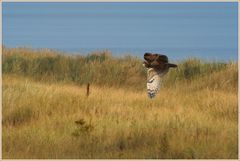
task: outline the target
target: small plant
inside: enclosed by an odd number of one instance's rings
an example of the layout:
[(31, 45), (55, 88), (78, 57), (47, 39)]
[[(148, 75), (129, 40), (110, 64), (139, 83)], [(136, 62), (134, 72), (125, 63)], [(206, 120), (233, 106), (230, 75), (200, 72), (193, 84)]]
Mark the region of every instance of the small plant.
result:
[(77, 126), (73, 133), (72, 132), (72, 136), (76, 137), (89, 135), (93, 130), (94, 128), (90, 120), (90, 123), (85, 123), (87, 122), (83, 119), (78, 119), (80, 120), (75, 121), (76, 126)]

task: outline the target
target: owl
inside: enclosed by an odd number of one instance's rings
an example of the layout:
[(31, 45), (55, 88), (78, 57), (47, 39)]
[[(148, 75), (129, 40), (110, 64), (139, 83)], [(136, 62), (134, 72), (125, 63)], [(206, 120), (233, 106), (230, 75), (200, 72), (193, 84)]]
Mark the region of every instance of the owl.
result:
[(147, 91), (148, 95), (150, 98), (154, 98), (159, 90), (162, 81), (162, 77), (168, 72), (171, 67), (175, 68), (178, 66), (175, 64), (168, 63), (168, 58), (166, 55), (147, 53), (145, 53), (144, 55), (144, 59), (147, 60), (143, 62), (143, 65), (148, 69), (147, 72)]

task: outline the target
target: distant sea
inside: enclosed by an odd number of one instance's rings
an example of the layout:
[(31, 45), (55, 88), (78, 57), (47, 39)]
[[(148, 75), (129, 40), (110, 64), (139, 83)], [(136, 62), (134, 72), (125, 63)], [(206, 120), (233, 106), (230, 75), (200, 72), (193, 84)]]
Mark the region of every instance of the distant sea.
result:
[(112, 52), (113, 56), (132, 55), (141, 58), (145, 52), (149, 52), (165, 54), (172, 60), (181, 60), (191, 57), (195, 57), (207, 60), (216, 60), (220, 61), (237, 60), (238, 56), (238, 3), (190, 3), (93, 3), (5, 3), (3, 5), (3, 44), (7, 47), (16, 47), (47, 48), (62, 51), (73, 54), (81, 54), (85, 55), (94, 51), (108, 50)]

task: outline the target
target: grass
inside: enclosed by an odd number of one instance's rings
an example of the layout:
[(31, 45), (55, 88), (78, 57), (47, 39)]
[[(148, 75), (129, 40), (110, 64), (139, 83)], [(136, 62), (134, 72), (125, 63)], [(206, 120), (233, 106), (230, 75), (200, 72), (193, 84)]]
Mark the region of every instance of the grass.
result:
[[(201, 60), (191, 59), (180, 62), (177, 70), (171, 70), (164, 79), (163, 87), (155, 99), (151, 100), (147, 97), (145, 86), (145, 71), (141, 64), (141, 60), (131, 57), (115, 58), (106, 53), (84, 56), (66, 56), (50, 51), (37, 51), (29, 49), (4, 49), (3, 58), (3, 111), (2, 156), (6, 159), (84, 159), (89, 158), (114, 159), (118, 158), (139, 159), (162, 159), (166, 158), (171, 159), (177, 158), (182, 159), (190, 158), (205, 159), (238, 159), (238, 139), (237, 126), (238, 114), (237, 85), (238, 77), (237, 64), (233, 62), (224, 63), (214, 62), (205, 62)], [(91, 82), (89, 98), (86, 97), (86, 82)], [(89, 80), (84, 80), (80, 71)], [(93, 77), (89, 76), (90, 71), (94, 72)], [(61, 64), (67, 64), (65, 70)], [(92, 68), (88, 71), (83, 71), (87, 68)], [(70, 70), (71, 65), (75, 66)], [(49, 66), (49, 62), (54, 63)], [(69, 61), (68, 65), (65, 61)]]

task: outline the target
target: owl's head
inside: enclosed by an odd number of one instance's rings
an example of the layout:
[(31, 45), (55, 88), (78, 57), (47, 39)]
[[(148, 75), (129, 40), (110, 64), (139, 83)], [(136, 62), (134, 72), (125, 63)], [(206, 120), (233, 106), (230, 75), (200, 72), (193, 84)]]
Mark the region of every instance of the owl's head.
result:
[(157, 59), (158, 55), (159, 54), (155, 54), (149, 53), (148, 52), (144, 54), (144, 58), (146, 61), (151, 63), (152, 62)]

